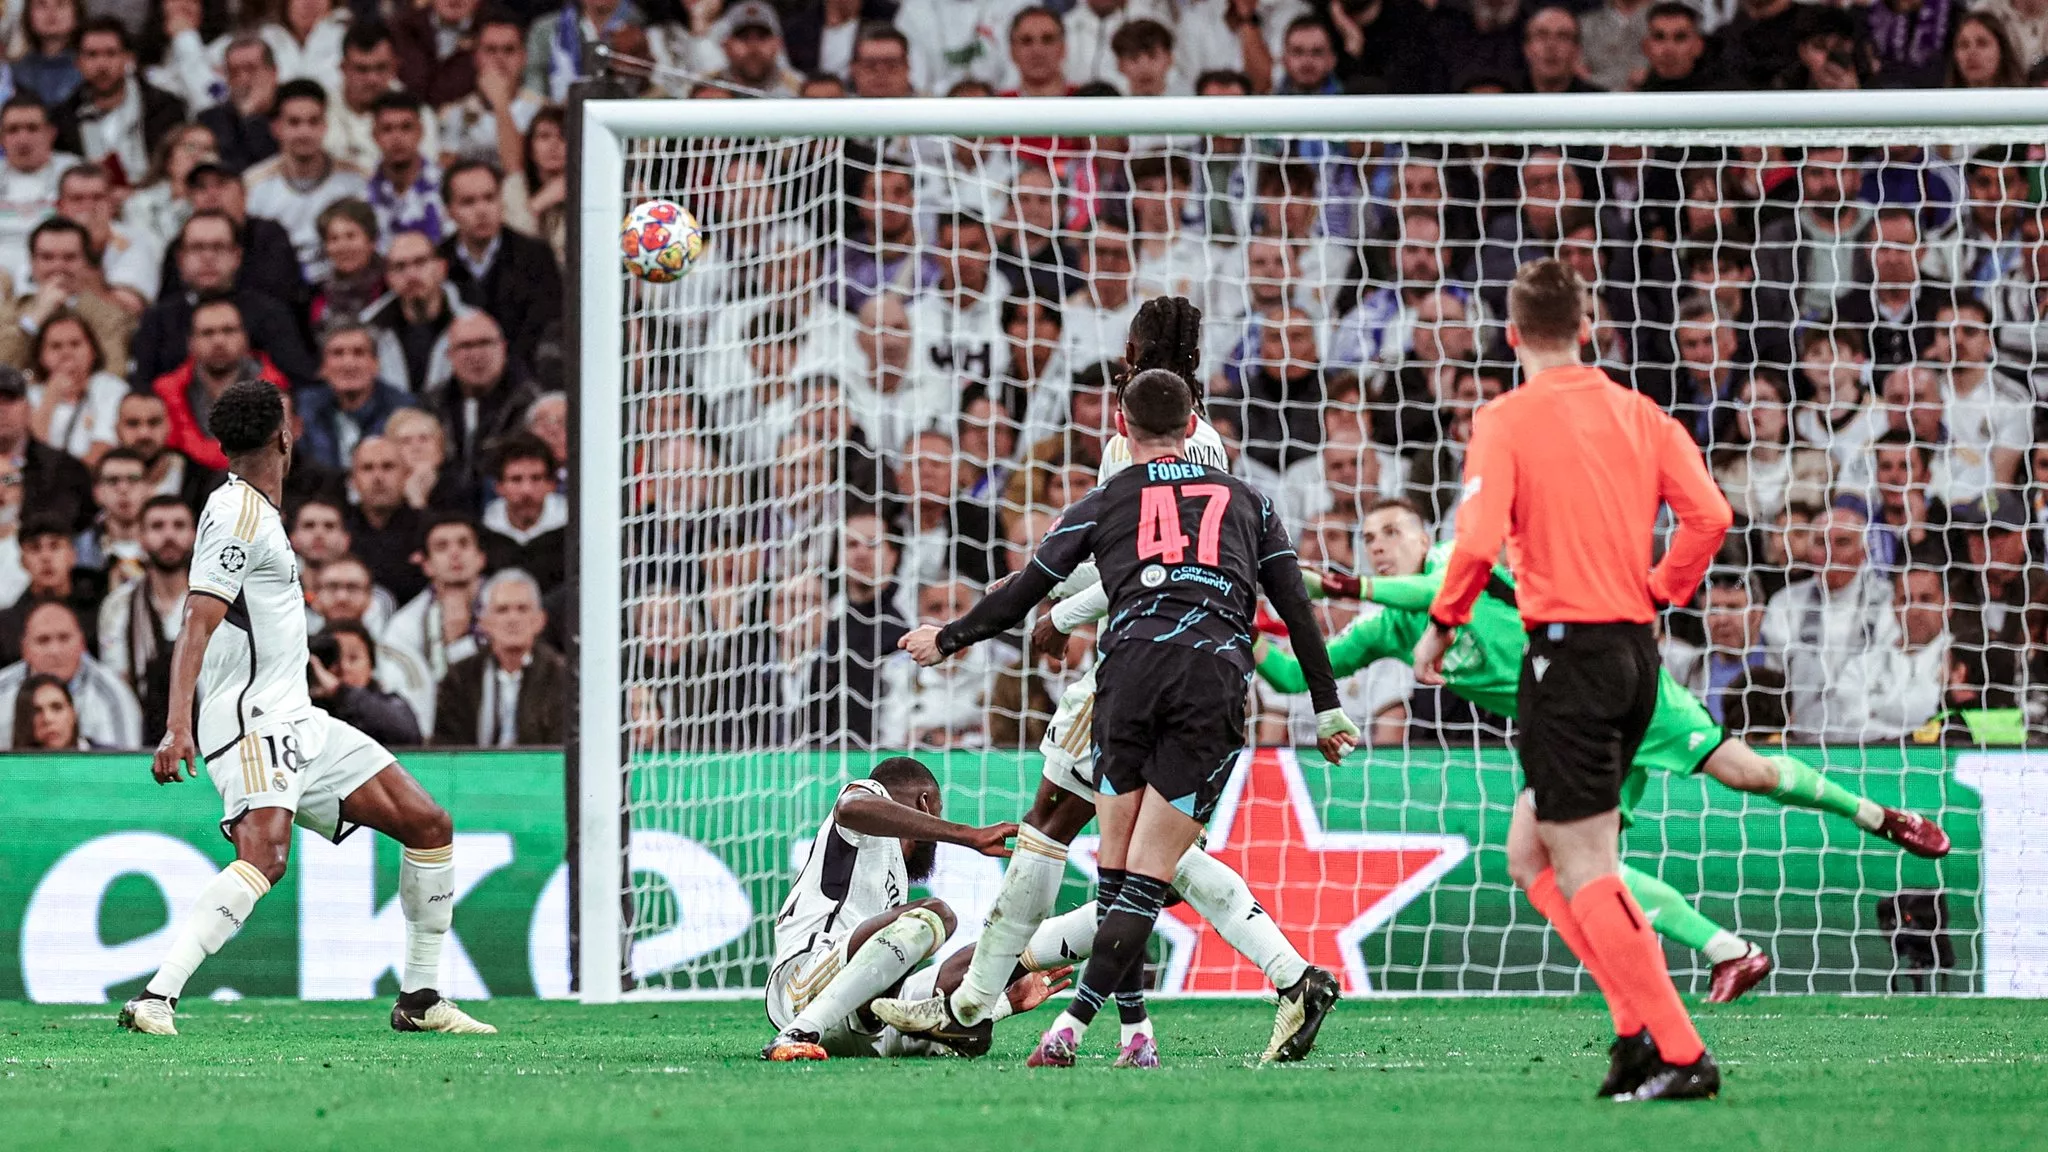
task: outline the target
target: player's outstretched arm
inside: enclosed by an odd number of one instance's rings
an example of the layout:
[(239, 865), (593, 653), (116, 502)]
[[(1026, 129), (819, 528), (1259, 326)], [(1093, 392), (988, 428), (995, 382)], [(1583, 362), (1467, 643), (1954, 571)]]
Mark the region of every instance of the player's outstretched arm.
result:
[(1015, 628), (1040, 601), (1095, 553), (1090, 531), (1095, 527), (1102, 490), (1098, 488), (1069, 508), (1042, 539), (1035, 553), (1022, 569), (998, 581), (966, 615), (942, 628), (926, 625), (910, 632), (899, 645), (922, 665), (934, 666), (955, 652)]
[(230, 604), (214, 596), (196, 590), (185, 598), (180, 634), (173, 651), (166, 730), (153, 759), (152, 774), (161, 785), (200, 775), (199, 756), (193, 732), (194, 702), (198, 676), (210, 638), (226, 616)]
[[(1422, 613), (1390, 611), (1355, 620), (1326, 642), (1325, 646), (1334, 678), (1341, 680), (1384, 658), (1408, 659), (1415, 639), (1427, 622)], [(1300, 695), (1309, 689), (1298, 658), (1277, 644), (1267, 644), (1257, 666), (1258, 675), (1277, 692)]]
[(1342, 712), (1330, 660), (1292, 549), (1269, 552), (1261, 562), (1258, 579), (1279, 618), (1286, 624), (1318, 721), (1318, 746), (1327, 760), (1338, 763), (1356, 742), (1358, 729)]
[(1011, 854), (1005, 843), (1016, 835), (1018, 827), (1014, 822), (980, 827), (973, 827), (942, 819), (873, 792), (856, 789), (843, 793), (835, 807), (834, 821), (846, 829), (866, 835), (897, 839), (958, 844), (988, 856), (1006, 858)]

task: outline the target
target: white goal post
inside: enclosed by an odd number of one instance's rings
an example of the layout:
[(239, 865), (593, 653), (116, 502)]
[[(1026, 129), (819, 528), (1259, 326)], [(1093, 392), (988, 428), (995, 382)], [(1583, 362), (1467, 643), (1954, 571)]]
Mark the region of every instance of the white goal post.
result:
[[(629, 796), (628, 613), (627, 490), (637, 482), (628, 442), (638, 434), (625, 400), (637, 364), (625, 321), (632, 304), (615, 243), (618, 225), (639, 192), (628, 177), (635, 146), (654, 141), (1057, 137), (1312, 136), (1373, 141), (1574, 145), (1914, 143), (1967, 149), (1981, 143), (2048, 142), (2048, 90), (1938, 91), (1900, 92), (1756, 92), (1543, 96), (1170, 98), (1166, 99), (662, 100), (583, 99), (573, 141), (580, 138), (572, 253), (573, 576), (579, 622), (572, 780), (576, 882), (570, 894), (581, 926), (575, 951), (583, 1000), (602, 1004), (638, 990), (701, 995), (758, 993), (757, 977), (695, 981), (633, 973), (625, 865)], [(775, 913), (759, 894), (790, 867), (784, 858), (742, 877), (757, 923)], [(989, 819), (1014, 819), (1028, 802), (1028, 792), (985, 813)], [(1495, 975), (1493, 988), (1559, 988), (1539, 971), (1533, 984)], [(1476, 966), (1505, 945), (1457, 942)], [(1446, 921), (1430, 930), (1433, 948), (1460, 926)], [(805, 843), (816, 825), (779, 830)], [(843, 745), (824, 753), (845, 764), (856, 755)], [(714, 241), (726, 220), (702, 220)], [(763, 957), (750, 953), (746, 961), (758, 974)], [(821, 234), (820, 247), (831, 248), (841, 238)], [(1501, 960), (1496, 972), (1521, 971)], [(1987, 878), (1983, 899), (1996, 899)]]

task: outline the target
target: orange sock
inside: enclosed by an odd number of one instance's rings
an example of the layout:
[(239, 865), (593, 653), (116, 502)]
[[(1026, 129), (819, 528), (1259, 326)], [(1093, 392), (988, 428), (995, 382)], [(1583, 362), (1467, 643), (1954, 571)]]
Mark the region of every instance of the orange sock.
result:
[(1684, 1065), (1699, 1059), (1705, 1048), (1668, 975), (1661, 948), (1645, 916), (1617, 874), (1609, 874), (1583, 886), (1571, 900), (1571, 910), (1592, 951), (1598, 952), (1612, 979), (1648, 1027), (1662, 1057), (1668, 1062)]
[(1544, 869), (1528, 887), (1527, 896), (1533, 906), (1551, 923), (1570, 950), (1586, 968), (1608, 1005), (1616, 1034), (1620, 1036), (1633, 1036), (1644, 1028), (1642, 1021), (1606, 971), (1604, 963), (1589, 946), (1568, 902), (1557, 885), (1553, 869)]

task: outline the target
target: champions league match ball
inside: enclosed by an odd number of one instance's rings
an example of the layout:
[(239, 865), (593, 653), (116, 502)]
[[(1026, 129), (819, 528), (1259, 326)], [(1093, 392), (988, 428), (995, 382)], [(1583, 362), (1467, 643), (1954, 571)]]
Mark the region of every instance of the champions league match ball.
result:
[(620, 243), (625, 270), (636, 278), (659, 284), (674, 282), (687, 273), (703, 250), (705, 238), (699, 223), (687, 209), (672, 201), (654, 200), (638, 204), (623, 221)]

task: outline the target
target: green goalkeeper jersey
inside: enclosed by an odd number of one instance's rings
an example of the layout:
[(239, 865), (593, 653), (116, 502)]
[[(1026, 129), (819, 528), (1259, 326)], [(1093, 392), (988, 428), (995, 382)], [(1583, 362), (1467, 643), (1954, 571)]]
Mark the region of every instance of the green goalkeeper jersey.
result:
[[(1484, 709), (1511, 718), (1517, 714), (1517, 693), (1527, 639), (1517, 608), (1511, 601), (1514, 585), (1508, 569), (1497, 565), (1468, 625), (1460, 629), (1443, 663), (1446, 686), (1456, 695)], [(1369, 598), (1384, 610), (1353, 622), (1326, 644), (1335, 674), (1340, 680), (1381, 659), (1393, 658), (1410, 663), (1415, 645), (1429, 625), (1428, 611), (1441, 583), (1449, 546), (1432, 549), (1420, 576), (1374, 578)], [(1258, 666), (1259, 675), (1276, 690), (1286, 693), (1306, 692), (1306, 684), (1295, 657), (1277, 645), (1269, 644)]]

